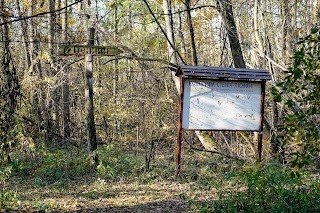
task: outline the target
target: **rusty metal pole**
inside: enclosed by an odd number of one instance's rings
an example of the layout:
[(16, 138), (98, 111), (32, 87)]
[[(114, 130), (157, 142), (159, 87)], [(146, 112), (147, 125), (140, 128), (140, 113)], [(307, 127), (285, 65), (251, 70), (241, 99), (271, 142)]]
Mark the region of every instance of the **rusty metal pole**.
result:
[(262, 141), (263, 131), (264, 115), (264, 107), (265, 91), (265, 87), (266, 81), (262, 81), (261, 84), (261, 104), (260, 109), (261, 113), (260, 122), (260, 126), (258, 138), (258, 161), (261, 162), (262, 152)]
[(179, 100), (178, 117), (178, 135), (176, 145), (176, 160), (175, 177), (177, 177), (178, 176), (180, 172), (181, 160), (181, 152), (182, 134), (182, 125), (183, 107), (183, 103), (184, 85), (184, 79), (181, 75), (180, 77), (180, 92), (179, 96), (180, 96)]

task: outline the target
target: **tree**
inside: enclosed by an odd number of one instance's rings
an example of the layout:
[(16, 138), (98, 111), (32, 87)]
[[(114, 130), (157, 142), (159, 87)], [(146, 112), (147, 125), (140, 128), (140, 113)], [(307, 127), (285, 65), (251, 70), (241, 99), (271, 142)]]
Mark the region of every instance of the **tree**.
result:
[[(31, 61), (29, 49), (29, 45), (30, 47), (28, 39), (29, 38), (28, 33), (28, 26), (26, 20), (22, 20), (20, 23), (21, 33), (22, 36), (25, 49), (26, 62), (26, 66), (27, 68), (31, 67)], [(22, 15), (23, 15), (23, 11), (22, 13), (21, 8), (19, 0), (15, 0), (16, 4), (17, 12)]]
[(185, 4), (187, 16), (187, 23), (189, 31), (191, 45), (192, 53), (192, 64), (195, 66), (199, 65), (198, 64), (198, 59), (196, 47), (195, 40), (194, 30), (192, 22), (191, 11), (190, 5), (191, 1), (192, 0), (185, 0), (184, 4)]
[[(48, 0), (49, 10), (51, 13), (49, 14), (48, 21), (49, 28), (48, 39), (49, 44), (48, 45), (50, 61), (51, 61), (51, 71), (50, 73), (53, 79), (56, 74), (57, 74), (57, 70), (56, 72), (57, 67), (55, 67), (56, 59), (55, 53), (56, 53), (55, 37), (56, 31), (55, 33), (56, 27), (56, 14), (53, 12), (55, 9), (56, 0)], [(60, 112), (59, 107), (60, 96), (58, 91), (58, 87), (57, 87), (53, 89), (51, 99), (52, 99), (51, 103), (52, 109), (48, 114), (48, 116), (52, 116), (52, 123), (48, 124), (53, 127), (54, 130), (58, 132), (60, 127), (59, 126), (59, 116)]]
[[(0, 88), (0, 128), (0, 156), (4, 159), (0, 161), (0, 164), (4, 163), (10, 163), (11, 161), (10, 155), (11, 148), (13, 145), (12, 143), (15, 136), (14, 133), (14, 128), (16, 124), (15, 118), (15, 114), (18, 107), (18, 97), (20, 94), (20, 86), (14, 61), (11, 52), (10, 47), (9, 28), (8, 24), (3, 24), (0, 28), (2, 44), (2, 50), (0, 50), (1, 56), (0, 61), (1, 59)], [(7, 9), (4, 0), (0, 0), (0, 11), (6, 11)], [(0, 22), (4, 23), (7, 19), (9, 14), (4, 14), (0, 16)]]
[[(69, 77), (68, 68), (67, 66), (63, 66), (63, 80), (62, 91), (63, 111), (63, 134), (66, 138), (70, 137), (70, 101), (69, 82)], [(62, 41), (67, 44), (68, 27), (68, 23), (67, 8), (63, 11), (62, 16)], [(62, 3), (62, 7), (66, 7), (68, 4), (68, 0), (63, 0)]]
[(219, 3), (219, 10), (221, 14), (223, 22), (224, 22), (224, 27), (226, 28), (230, 47), (234, 64), (235, 68), (245, 68), (246, 66), (243, 57), (241, 46), (239, 41), (237, 28), (235, 22), (233, 14), (233, 9), (231, 0), (220, 0)]

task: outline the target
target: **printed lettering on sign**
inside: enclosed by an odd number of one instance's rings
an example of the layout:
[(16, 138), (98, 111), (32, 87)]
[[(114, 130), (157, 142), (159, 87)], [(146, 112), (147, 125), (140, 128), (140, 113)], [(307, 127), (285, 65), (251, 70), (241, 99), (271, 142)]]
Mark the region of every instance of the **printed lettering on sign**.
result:
[(244, 130), (252, 131), (259, 130), (260, 126), (261, 108), (261, 82), (210, 80), (185, 79), (184, 88), (183, 119), (182, 125), (184, 129), (201, 130)]

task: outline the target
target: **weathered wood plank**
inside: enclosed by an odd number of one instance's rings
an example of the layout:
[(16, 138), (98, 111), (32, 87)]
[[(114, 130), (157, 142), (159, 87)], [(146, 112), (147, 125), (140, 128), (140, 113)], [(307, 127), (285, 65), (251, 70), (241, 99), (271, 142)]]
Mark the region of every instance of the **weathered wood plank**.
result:
[(76, 56), (90, 54), (96, 56), (113, 56), (121, 54), (123, 51), (116, 47), (112, 46), (94, 46), (76, 45), (60, 45), (59, 55), (63, 56), (70, 55), (78, 55)]

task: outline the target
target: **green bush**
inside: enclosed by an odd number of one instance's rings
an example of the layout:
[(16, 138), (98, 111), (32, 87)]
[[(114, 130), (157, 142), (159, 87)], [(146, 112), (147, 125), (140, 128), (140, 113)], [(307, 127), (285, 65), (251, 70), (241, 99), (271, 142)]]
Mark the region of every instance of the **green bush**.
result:
[(293, 175), (290, 169), (283, 168), (282, 165), (259, 165), (257, 166), (252, 166), (235, 170), (231, 173), (226, 174), (226, 178), (230, 184), (228, 188), (219, 188), (219, 199), (215, 201), (214, 200), (212, 205), (207, 203), (199, 204), (198, 207), (199, 212), (300, 212), (320, 212), (320, 184), (319, 180), (310, 178), (312, 177), (305, 175), (300, 177)]
[(103, 178), (112, 179), (110, 180), (118, 179), (123, 178), (121, 179), (126, 179), (136, 175), (132, 175), (133, 173), (137, 174), (141, 172), (141, 168), (143, 167), (143, 160), (138, 156), (131, 155), (127, 155), (123, 152), (119, 150), (112, 145), (108, 145), (108, 146), (101, 147), (98, 152), (99, 156), (99, 159), (100, 163), (97, 168), (97, 173)]
[(7, 190), (6, 191), (5, 186), (8, 182), (8, 179), (11, 177), (14, 172), (14, 163), (11, 163), (5, 166), (1, 167), (0, 168), (0, 211), (2, 207), (3, 208), (6, 208), (9, 202), (14, 202), (16, 198), (16, 192), (12, 190)]
[[(84, 150), (81, 151), (77, 150), (77, 152), (70, 147), (70, 150), (64, 149), (59, 149), (51, 150), (47, 151), (45, 155), (43, 156), (43, 160), (39, 167), (34, 171), (34, 175), (43, 178), (46, 182), (51, 183), (56, 181), (60, 181), (64, 179), (79, 176), (86, 174), (90, 172), (90, 162), (85, 158), (89, 154)], [(73, 152), (76, 153), (69, 154)]]
[(285, 115), (283, 123), (278, 127), (279, 136), (282, 141), (282, 150), (285, 150), (286, 160), (291, 163), (292, 167), (299, 169), (307, 165), (312, 164), (319, 155), (320, 147), (319, 145), (320, 111), (320, 37), (319, 30), (315, 28), (311, 30), (310, 34), (298, 42), (299, 50), (293, 55), (293, 65), (289, 68), (284, 80), (272, 89), (275, 101), (283, 101), (287, 112)]

